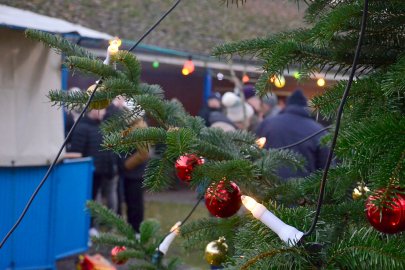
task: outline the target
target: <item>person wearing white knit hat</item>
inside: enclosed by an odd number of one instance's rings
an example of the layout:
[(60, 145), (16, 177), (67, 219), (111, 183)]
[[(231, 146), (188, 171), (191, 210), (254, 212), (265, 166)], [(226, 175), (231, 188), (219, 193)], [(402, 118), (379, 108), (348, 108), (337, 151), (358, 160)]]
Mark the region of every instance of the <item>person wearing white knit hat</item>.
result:
[(251, 119), (254, 114), (253, 108), (248, 104), (242, 102), (241, 98), (232, 92), (226, 92), (222, 98), (222, 103), (225, 109), (225, 113), (228, 118), (240, 129), (246, 129), (249, 127)]

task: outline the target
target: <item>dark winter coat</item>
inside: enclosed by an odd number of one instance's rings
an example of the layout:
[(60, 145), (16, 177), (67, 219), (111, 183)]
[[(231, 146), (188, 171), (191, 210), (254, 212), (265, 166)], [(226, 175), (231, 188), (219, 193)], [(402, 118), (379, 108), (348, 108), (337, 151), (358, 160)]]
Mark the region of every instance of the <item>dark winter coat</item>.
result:
[(220, 111), (212, 111), (209, 115), (209, 119), (210, 125), (213, 125), (215, 123), (222, 122), (230, 125), (236, 129), (238, 129), (237, 128), (233, 122), (223, 113)]
[(102, 135), (100, 129), (100, 121), (91, 119), (85, 116), (78, 124), (72, 136), (70, 148), (67, 150), (70, 152), (77, 152), (81, 153), (83, 157), (93, 157), (94, 165), (95, 169), (94, 173), (102, 175), (106, 177), (111, 177), (115, 174), (117, 165), (117, 156), (113, 152), (104, 150), (101, 146), (102, 142)]
[[(266, 118), (260, 125), (257, 130), (257, 137), (266, 137), (266, 149), (273, 148), (277, 148), (289, 145), (299, 141), (323, 128), (320, 124), (311, 119), (305, 107), (296, 105), (289, 105), (279, 114), (273, 117)], [(328, 153), (328, 148), (320, 146), (320, 139), (327, 133), (325, 131), (309, 140), (290, 149), (302, 155), (306, 160), (305, 171), (294, 171), (290, 168), (284, 167), (279, 170), (279, 176), (284, 179), (295, 177), (305, 177), (314, 171), (324, 167)]]

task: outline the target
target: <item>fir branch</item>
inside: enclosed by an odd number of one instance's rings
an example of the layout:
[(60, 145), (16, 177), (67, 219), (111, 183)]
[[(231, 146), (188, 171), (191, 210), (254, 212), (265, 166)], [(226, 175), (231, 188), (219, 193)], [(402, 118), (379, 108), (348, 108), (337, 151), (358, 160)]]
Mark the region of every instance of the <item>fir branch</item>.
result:
[(340, 229), (347, 226), (338, 226), (345, 222), (352, 224), (354, 224), (357, 226), (363, 226), (369, 224), (364, 214), (364, 199), (355, 201), (351, 198), (346, 202), (338, 202), (329, 204), (325, 204), (321, 213), (321, 217), (323, 221), (327, 224), (332, 224), (338, 227), (340, 234), (344, 234), (345, 230)]
[[(348, 199), (352, 200), (351, 195), (353, 189), (361, 176), (354, 170), (345, 166), (339, 165), (329, 170), (329, 177), (334, 180), (329, 182), (325, 190), (324, 200), (325, 204), (334, 204), (343, 202)], [(313, 204), (317, 199), (317, 195), (320, 188), (320, 181), (322, 177), (322, 171), (317, 171), (306, 177), (303, 181), (299, 181), (298, 185), (296, 188), (300, 190), (300, 194), (305, 197), (306, 203)]]
[(355, 2), (353, 3), (348, 3), (345, 5), (336, 5), (335, 8), (319, 19), (318, 21), (311, 30), (314, 41), (317, 40), (318, 42), (322, 40), (323, 42), (327, 41), (331, 41), (335, 34), (343, 29), (347, 30), (350, 21), (356, 20), (357, 25), (356, 30), (359, 28), (360, 23), (360, 19), (362, 15), (362, 3)]
[(96, 244), (112, 246), (122, 246), (135, 248), (140, 246), (139, 245), (136, 241), (111, 233), (100, 233), (100, 235), (96, 237), (92, 237), (92, 241)]
[(167, 116), (166, 119), (167, 123), (166, 126), (173, 127), (184, 127), (184, 126), (187, 121), (187, 119), (191, 118), (191, 117), (185, 110), (181, 102), (180, 102), (176, 100), (172, 100), (168, 101), (165, 101), (165, 107)]
[(97, 59), (89, 59), (84, 57), (70, 56), (65, 59), (65, 61), (67, 66), (71, 69), (77, 69), (84, 73), (92, 75), (96, 75), (104, 78), (113, 77), (119, 77), (124, 78), (125, 76), (121, 73), (117, 71), (112, 67), (108, 65), (106, 65), (101, 61)]
[(262, 253), (251, 259), (240, 268), (241, 270), (245, 270), (250, 268), (251, 266), (255, 264), (260, 260), (266, 259), (270, 258), (279, 254), (288, 253), (295, 253), (302, 254), (302, 251), (299, 249), (294, 247), (292, 248), (287, 248), (275, 250), (270, 251)]
[(301, 28), (300, 30), (291, 31), (291, 32), (277, 34), (271, 37), (263, 38), (258, 38), (250, 40), (246, 40), (232, 43), (228, 43), (218, 46), (213, 49), (212, 55), (219, 57), (225, 55), (232, 55), (237, 54), (242, 56), (247, 54), (258, 55), (263, 55), (265, 51), (270, 48), (276, 44), (278, 40), (288, 38), (292, 36), (297, 33), (300, 33)]
[(219, 161), (224, 160), (228, 160), (237, 158), (238, 157), (218, 146), (213, 145), (211, 142), (204, 141), (202, 140), (197, 140), (199, 141), (194, 141), (193, 148), (198, 154), (198, 155), (202, 156), (207, 159), (217, 160)]
[(125, 73), (127, 77), (131, 82), (135, 84), (139, 84), (141, 70), (141, 66), (139, 61), (136, 59), (135, 55), (127, 51), (121, 50), (112, 56), (112, 61), (119, 62), (123, 64), (126, 68), (126, 72)]
[(391, 176), (402, 154), (403, 149), (405, 149), (405, 141), (397, 139), (403, 137), (405, 128), (405, 119), (399, 116), (388, 114), (379, 116), (360, 123), (356, 123), (352, 128), (342, 130), (338, 148), (336, 152), (339, 157), (343, 157), (345, 162), (353, 168), (368, 168), (369, 174), (373, 176), (373, 180), (377, 187), (386, 186), (387, 182)]
[(147, 166), (145, 170), (143, 185), (144, 187), (153, 192), (161, 191), (167, 188), (171, 185), (174, 174), (173, 164), (169, 162), (165, 157), (161, 158), (154, 158), (150, 159)]
[(155, 238), (157, 234), (160, 229), (160, 224), (155, 220), (153, 220), (149, 219), (142, 222), (140, 228), (140, 242), (143, 246), (152, 240), (152, 238)]
[(161, 126), (166, 127), (168, 126), (167, 119), (169, 117), (167, 114), (167, 102), (162, 101), (159, 97), (150, 95), (148, 94), (143, 94), (145, 95), (141, 95), (134, 97), (136, 104), (143, 108), (148, 115), (149, 115), (158, 122)]
[(392, 236), (381, 237), (381, 234), (377, 233), (371, 228), (363, 228), (348, 233), (349, 238), (346, 238), (335, 244), (333, 246), (330, 250), (330, 256), (327, 264), (329, 267), (342, 268), (349, 268), (354, 269), (358, 268), (379, 269), (401, 269), (405, 268), (405, 243), (401, 234)]
[(83, 48), (75, 44), (74, 44), (59, 36), (47, 33), (39, 30), (27, 29), (25, 32), (26, 37), (36, 41), (39, 41), (47, 45), (52, 48), (58, 53), (62, 53), (68, 56), (73, 56), (84, 57), (88, 59), (96, 59), (96, 57), (92, 54)]
[(404, 73), (405, 75), (405, 55), (403, 55), (399, 58), (398, 62), (391, 66), (387, 72), (384, 76), (381, 83), (381, 88), (384, 93), (387, 97), (389, 97), (398, 93), (398, 95), (402, 95), (402, 99), (404, 100), (405, 86), (405, 79), (403, 75)]
[(155, 96), (159, 98), (163, 98), (164, 96), (164, 92), (162, 88), (158, 85), (151, 85), (143, 83), (140, 83), (138, 87), (143, 94)]
[[(351, 93), (352, 93), (348, 98), (345, 107), (345, 117), (359, 120), (363, 118), (369, 118), (389, 111), (398, 112), (401, 110), (400, 105), (400, 101), (394, 96), (387, 97), (379, 84), (384, 77), (379, 73), (375, 73), (370, 76), (368, 76), (356, 81), (352, 86)], [(338, 102), (344, 90), (346, 83), (345, 81), (341, 81), (322, 94), (324, 95), (314, 97), (311, 101), (311, 106), (317, 110), (322, 115), (329, 119), (333, 119), (336, 115), (336, 109), (338, 105)]]
[(197, 166), (194, 170), (192, 176), (193, 182), (191, 183), (195, 184), (208, 178), (212, 181), (218, 182), (224, 178), (230, 180), (240, 183), (252, 181), (252, 179), (257, 177), (258, 173), (257, 169), (251, 162), (247, 160), (239, 159), (240, 160), (216, 161), (209, 161), (200, 166)]
[(269, 81), (270, 76), (269, 75), (265, 70), (260, 76), (255, 85), (256, 93), (257, 91), (258, 96), (262, 97), (266, 95), (267, 93), (272, 92), (272, 85)]
[(171, 258), (168, 263), (167, 265), (167, 269), (169, 270), (173, 270), (177, 269), (180, 264), (181, 263), (179, 258)]
[(109, 98), (111, 99), (119, 95), (125, 96), (129, 98), (133, 96), (141, 94), (141, 93), (137, 85), (137, 84), (131, 82), (127, 79), (121, 78), (109, 78), (104, 80), (102, 86), (101, 90), (106, 93), (109, 94)]
[(109, 149), (113, 150), (118, 153), (128, 153), (133, 152), (134, 149), (144, 148), (151, 144), (156, 144), (163, 143), (166, 139), (166, 132), (163, 128), (149, 127), (147, 128), (138, 128), (131, 130), (127, 130), (106, 134), (104, 136), (103, 146), (105, 149)]
[(135, 234), (133, 229), (132, 226), (125, 222), (125, 220), (106, 207), (99, 204), (93, 201), (88, 201), (87, 206), (92, 214), (96, 219), (100, 221), (105, 222), (108, 224), (112, 224), (118, 231), (120, 233), (127, 238), (133, 240), (135, 240)]
[(187, 242), (184, 244), (187, 249), (197, 247), (205, 247), (206, 243), (206, 239), (211, 239), (210, 241), (217, 239), (221, 236), (224, 236), (227, 240), (228, 245), (233, 242), (232, 238), (235, 236), (232, 229), (237, 227), (241, 221), (241, 217), (235, 216), (226, 219), (210, 218), (205, 218), (194, 221), (184, 225), (181, 228), (181, 237), (187, 239)]
[(225, 135), (229, 136), (230, 140), (240, 147), (246, 146), (250, 146), (255, 145), (255, 141), (256, 139), (255, 135), (249, 132), (242, 130), (237, 130), (234, 132), (229, 132), (225, 134)]
[(102, 122), (101, 127), (102, 133), (106, 136), (111, 133), (117, 132), (121, 132), (122, 135), (125, 136), (132, 131), (131, 125), (138, 119), (142, 118), (144, 111), (138, 106), (136, 106), (131, 110), (124, 108), (118, 113), (113, 115), (107, 119)]
[(204, 128), (205, 130), (205, 125), (204, 120), (200, 117), (199, 117), (188, 116), (183, 119), (183, 127), (191, 130), (196, 134), (197, 134), (201, 133)]
[(180, 129), (169, 130), (167, 134), (166, 143), (167, 147), (166, 152), (167, 157), (171, 160), (175, 160), (180, 156), (185, 154), (190, 153), (191, 148), (193, 140), (195, 139), (195, 135), (193, 131), (189, 129), (180, 128)]
[(269, 150), (263, 153), (263, 157), (255, 161), (254, 164), (260, 169), (261, 173), (262, 179), (270, 185), (275, 183), (274, 179), (278, 179), (277, 173), (279, 168), (283, 166), (291, 168), (291, 170), (296, 170), (304, 168), (305, 159), (301, 156), (290, 150)]
[[(84, 91), (71, 92), (71, 91), (67, 92), (62, 90), (50, 90), (47, 96), (54, 106), (60, 106), (60, 107), (64, 106), (68, 108), (69, 109), (73, 109), (82, 108), (89, 98), (89, 94)], [(99, 91), (97, 91), (93, 97), (93, 101), (101, 101), (100, 97), (95, 97), (99, 95)]]
[(208, 142), (215, 146), (220, 148), (225, 151), (226, 151), (236, 158), (243, 158), (245, 154), (244, 150), (239, 147), (243, 144), (250, 147), (255, 144), (253, 138), (249, 133), (227, 132), (222, 131), (224, 130), (213, 128), (215, 129), (203, 129), (199, 135), (199, 139), (204, 142)]
[(117, 254), (116, 256), (116, 260), (119, 261), (125, 261), (132, 258), (141, 259), (146, 259), (145, 253), (141, 251), (132, 249), (128, 249), (123, 251), (122, 251)]

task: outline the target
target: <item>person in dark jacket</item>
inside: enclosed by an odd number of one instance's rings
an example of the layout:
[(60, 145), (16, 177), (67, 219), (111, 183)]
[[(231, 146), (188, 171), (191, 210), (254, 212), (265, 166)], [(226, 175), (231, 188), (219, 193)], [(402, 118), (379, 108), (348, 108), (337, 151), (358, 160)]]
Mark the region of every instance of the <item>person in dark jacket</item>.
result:
[(93, 199), (96, 199), (99, 191), (101, 191), (102, 197), (106, 202), (107, 206), (111, 209), (115, 211), (117, 207), (116, 182), (114, 178), (117, 168), (117, 157), (113, 152), (102, 149), (101, 145), (103, 140), (100, 128), (100, 124), (105, 114), (105, 109), (101, 110), (92, 110), (88, 112), (78, 124), (72, 135), (71, 144), (68, 150), (68, 152), (79, 154), (75, 157), (92, 157), (94, 162), (93, 183)]
[[(288, 98), (286, 108), (276, 116), (267, 118), (262, 122), (257, 131), (257, 137), (266, 137), (265, 149), (274, 148), (278, 148), (292, 144), (299, 141), (323, 128), (324, 127), (311, 118), (307, 106), (307, 100), (301, 90), (297, 90)], [(306, 159), (305, 170), (301, 170), (295, 171), (291, 168), (285, 167), (280, 168), (278, 174), (282, 179), (286, 180), (290, 178), (300, 177), (304, 177), (315, 171), (324, 167), (328, 153), (328, 148), (320, 146), (320, 140), (326, 133), (326, 131), (309, 140), (290, 149), (297, 153), (302, 155)]]
[[(123, 161), (121, 157), (117, 155), (117, 174), (113, 180), (117, 179), (117, 191), (116, 189), (117, 197), (117, 207), (116, 209), (118, 214), (121, 215), (123, 214), (122, 210), (122, 206), (124, 201), (124, 178)], [(125, 99), (121, 96), (117, 96), (106, 109), (106, 112), (104, 116), (103, 121), (108, 121), (116, 117), (120, 117), (125, 112), (123, 111), (127, 109)]]
[(203, 118), (207, 127), (211, 126), (210, 118), (210, 114), (213, 112), (221, 112), (221, 97), (220, 93), (216, 92), (214, 92), (209, 95), (207, 99), (207, 102), (199, 112), (199, 116)]
[(227, 132), (229, 131), (233, 131), (237, 130), (237, 128), (235, 124), (223, 113), (219, 111), (214, 111), (210, 113), (209, 117), (210, 127), (213, 128), (217, 128), (222, 129), (222, 130)]
[[(149, 151), (147, 146), (138, 149), (125, 159), (124, 164), (124, 189), (125, 199), (127, 207), (127, 216), (128, 222), (133, 228), (135, 232), (139, 233), (140, 225), (143, 220), (144, 214), (143, 189), (142, 190), (143, 180), (143, 176), (147, 161), (149, 158)], [(133, 122), (132, 128), (146, 128), (147, 126), (146, 122), (141, 118)]]

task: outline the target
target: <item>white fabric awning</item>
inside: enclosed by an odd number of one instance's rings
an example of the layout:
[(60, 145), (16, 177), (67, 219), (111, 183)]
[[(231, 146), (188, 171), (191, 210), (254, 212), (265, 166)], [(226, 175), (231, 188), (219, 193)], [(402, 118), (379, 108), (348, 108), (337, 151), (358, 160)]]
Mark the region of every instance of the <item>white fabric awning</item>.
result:
[(42, 15), (29, 11), (15, 8), (3, 5), (0, 5), (0, 26), (3, 26), (13, 28), (17, 27), (25, 29), (27, 28), (40, 30), (54, 33), (58, 33), (62, 34), (67, 33), (77, 33), (83, 37), (98, 39), (103, 39), (107, 40), (112, 38), (111, 35), (90, 29), (77, 24), (74, 24), (61, 19), (54, 18)]

